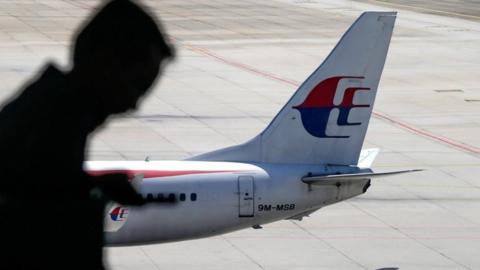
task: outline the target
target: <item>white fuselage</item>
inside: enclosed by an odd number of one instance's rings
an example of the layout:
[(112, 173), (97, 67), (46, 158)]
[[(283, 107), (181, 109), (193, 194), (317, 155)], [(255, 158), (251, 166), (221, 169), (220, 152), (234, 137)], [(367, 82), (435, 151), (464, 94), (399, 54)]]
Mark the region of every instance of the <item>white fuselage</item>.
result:
[(316, 175), (336, 173), (348, 173), (354, 169), (350, 167), (330, 167), (313, 165), (253, 164), (226, 162), (178, 161), (163, 161), (161, 162), (87, 162), (86, 169), (91, 172), (125, 172), (137, 178), (143, 178), (139, 187), (142, 196), (153, 201), (163, 198), (161, 203), (151, 203), (141, 207), (125, 207), (113, 205), (107, 209), (106, 222), (106, 240), (108, 245), (128, 245), (185, 240), (209, 236), (289, 218), (299, 218), (322, 207), (364, 193), (368, 181), (360, 181), (351, 185), (339, 187), (333, 185), (320, 187), (307, 185), (300, 180), (310, 173)]

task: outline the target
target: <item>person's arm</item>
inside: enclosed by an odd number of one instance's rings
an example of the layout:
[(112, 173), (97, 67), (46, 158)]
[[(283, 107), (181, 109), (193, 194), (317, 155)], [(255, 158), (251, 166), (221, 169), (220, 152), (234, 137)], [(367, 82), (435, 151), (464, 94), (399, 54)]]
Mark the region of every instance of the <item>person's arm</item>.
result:
[(97, 176), (90, 176), (90, 179), (95, 187), (99, 188), (102, 192), (106, 198), (104, 199), (115, 201), (123, 205), (130, 205), (139, 206), (145, 204), (145, 201), (141, 195), (137, 193), (134, 187), (133, 187), (127, 174), (119, 173), (110, 173), (106, 174)]

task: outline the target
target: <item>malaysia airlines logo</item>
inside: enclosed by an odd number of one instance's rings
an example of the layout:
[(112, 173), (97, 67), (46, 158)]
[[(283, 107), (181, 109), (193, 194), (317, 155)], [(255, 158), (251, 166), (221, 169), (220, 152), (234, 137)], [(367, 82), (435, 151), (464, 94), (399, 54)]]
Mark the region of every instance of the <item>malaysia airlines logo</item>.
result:
[(336, 123), (337, 126), (350, 126), (361, 125), (361, 122), (348, 122), (348, 118), (351, 110), (354, 108), (367, 108), (371, 106), (367, 104), (361, 105), (352, 104), (356, 92), (361, 90), (363, 91), (370, 90), (370, 88), (360, 87), (350, 87), (345, 89), (341, 103), (337, 105), (334, 104), (335, 95), (336, 95), (339, 82), (343, 79), (364, 79), (364, 77), (352, 76), (338, 76), (325, 79), (314, 87), (303, 102), (303, 103), (293, 107), (300, 112), (303, 125), (307, 132), (313, 136), (321, 138), (348, 138), (351, 136), (339, 135), (327, 135), (326, 132), (332, 110), (338, 109), (339, 113)]
[(127, 217), (128, 213), (128, 209), (123, 207), (118, 206), (118, 207), (113, 208), (109, 213), (111, 220), (116, 221), (124, 221)]

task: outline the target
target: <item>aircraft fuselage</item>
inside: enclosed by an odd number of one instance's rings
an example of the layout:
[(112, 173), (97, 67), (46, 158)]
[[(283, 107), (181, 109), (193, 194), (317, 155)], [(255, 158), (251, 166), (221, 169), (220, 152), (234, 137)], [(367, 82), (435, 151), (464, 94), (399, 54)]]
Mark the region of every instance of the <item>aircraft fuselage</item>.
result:
[(225, 162), (166, 161), (162, 162), (115, 162), (115, 168), (104, 162), (90, 162), (87, 166), (89, 171), (114, 170), (124, 170), (137, 175), (158, 176), (142, 179), (139, 192), (149, 201), (161, 200), (163, 203), (154, 203), (141, 207), (125, 207), (113, 205), (107, 209), (106, 222), (106, 239), (108, 245), (128, 245), (165, 242), (192, 239), (215, 235), (289, 218), (299, 218), (322, 207), (364, 193), (368, 180), (355, 182), (349, 185), (338, 186), (332, 185), (318, 187), (305, 184), (300, 179), (309, 174), (318, 175), (336, 173), (351, 173), (355, 168), (342, 166), (336, 167), (298, 165), (254, 164)]

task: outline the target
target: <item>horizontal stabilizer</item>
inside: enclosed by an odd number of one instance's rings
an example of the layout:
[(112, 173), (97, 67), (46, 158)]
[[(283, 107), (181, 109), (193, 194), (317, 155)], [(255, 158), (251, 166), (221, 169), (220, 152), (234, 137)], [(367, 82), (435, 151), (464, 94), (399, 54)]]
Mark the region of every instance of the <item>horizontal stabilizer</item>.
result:
[(306, 177), (302, 178), (303, 183), (318, 185), (333, 185), (344, 182), (349, 182), (355, 180), (362, 180), (380, 177), (390, 176), (393, 175), (407, 173), (422, 171), (422, 170), (417, 169), (413, 170), (407, 170), (390, 172), (374, 173), (368, 173), (346, 174), (338, 174), (332, 175), (314, 176)]

